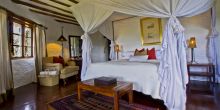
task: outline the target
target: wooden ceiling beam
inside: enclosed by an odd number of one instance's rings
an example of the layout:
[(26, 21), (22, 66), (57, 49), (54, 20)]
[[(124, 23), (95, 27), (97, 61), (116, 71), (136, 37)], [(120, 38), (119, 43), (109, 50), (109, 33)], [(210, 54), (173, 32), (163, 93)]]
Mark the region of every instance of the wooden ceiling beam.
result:
[(75, 0), (68, 0), (71, 2), (76, 4), (80, 2), (77, 1)]
[(62, 23), (71, 24), (75, 25), (80, 26), (79, 24), (74, 22), (61, 20), (55, 19), (55, 21)]
[(74, 23), (79, 24), (77, 21), (70, 20), (58, 19), (54, 19), (56, 20), (65, 21)]
[(68, 7), (71, 7), (71, 5), (61, 2), (57, 0), (49, 0), (51, 1), (58, 4)]
[(72, 12), (58, 7), (54, 6), (44, 2), (37, 0), (30, 0), (30, 1), (43, 5), (54, 8), (67, 13), (72, 14)]
[(75, 19), (71, 18), (66, 18), (52, 14), (40, 11), (31, 9), (29, 9), (30, 11), (36, 13), (48, 16), (57, 18), (65, 20), (74, 21), (72, 22), (77, 22)]
[(25, 2), (18, 0), (12, 0), (14, 3), (24, 5), (29, 7), (34, 8), (47, 12), (54, 14), (60, 15), (61, 16), (75, 19), (73, 16), (67, 15), (54, 11), (48, 9), (35, 5)]

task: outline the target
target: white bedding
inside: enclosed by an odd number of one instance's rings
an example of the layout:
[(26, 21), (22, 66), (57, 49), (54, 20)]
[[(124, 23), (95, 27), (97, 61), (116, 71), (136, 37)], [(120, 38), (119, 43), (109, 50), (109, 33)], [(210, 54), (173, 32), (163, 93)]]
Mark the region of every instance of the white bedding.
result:
[(133, 90), (135, 90), (139, 92), (141, 92), (147, 95), (151, 95), (153, 98), (160, 99), (159, 93), (160, 83), (158, 78), (158, 74), (157, 70), (158, 70), (159, 63), (155, 62), (149, 63), (131, 62), (127, 61), (109, 61), (111, 62), (95, 63), (90, 64), (87, 70), (85, 77), (82, 78), (82, 80), (84, 80), (98, 77), (105, 76), (115, 77), (119, 80), (128, 81), (133, 82)]

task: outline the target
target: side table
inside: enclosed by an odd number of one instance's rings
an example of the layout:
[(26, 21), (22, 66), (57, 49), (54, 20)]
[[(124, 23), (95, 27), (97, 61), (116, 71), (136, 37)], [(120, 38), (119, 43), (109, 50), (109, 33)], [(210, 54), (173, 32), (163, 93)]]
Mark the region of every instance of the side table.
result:
[[(212, 91), (208, 90), (212, 93), (210, 94), (214, 93), (215, 77), (215, 68), (213, 64), (209, 63), (197, 64), (193, 64), (189, 63), (187, 64), (189, 79), (189, 84), (188, 86), (190, 91), (192, 90), (196, 90), (202, 92), (206, 92), (204, 91), (208, 92), (208, 91), (201, 88), (197, 89), (199, 88), (195, 89), (196, 88), (192, 89), (191, 87), (192, 83), (191, 82), (191, 76), (206, 77), (208, 78), (208, 84), (209, 88), (213, 88), (210, 90)], [(194, 67), (199, 68), (200, 68), (204, 71), (193, 71), (189, 69), (194, 68), (196, 68)]]

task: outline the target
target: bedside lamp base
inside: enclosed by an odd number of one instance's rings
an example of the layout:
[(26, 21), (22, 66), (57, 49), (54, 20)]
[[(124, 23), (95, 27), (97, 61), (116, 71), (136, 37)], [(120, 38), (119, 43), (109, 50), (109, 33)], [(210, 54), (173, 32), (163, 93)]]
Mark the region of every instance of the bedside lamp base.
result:
[(191, 62), (189, 63), (194, 64), (199, 64), (195, 61), (194, 54), (194, 48), (191, 48)]

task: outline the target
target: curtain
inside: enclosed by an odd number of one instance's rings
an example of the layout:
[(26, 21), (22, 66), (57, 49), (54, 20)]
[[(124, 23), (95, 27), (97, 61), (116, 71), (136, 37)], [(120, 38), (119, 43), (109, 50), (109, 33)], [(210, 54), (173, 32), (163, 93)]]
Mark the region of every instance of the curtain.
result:
[[(6, 97), (1, 97), (2, 96), (6, 96), (8, 91), (13, 89), (13, 78), (11, 66), (11, 63), (9, 51), (9, 47), (7, 27), (7, 14), (5, 10), (0, 9), (0, 102), (1, 104), (1, 101), (5, 100)], [(2, 95), (3, 94), (5, 95)]]
[(74, 6), (70, 8), (72, 11), (74, 16), (84, 31), (84, 33), (81, 37), (82, 41), (83, 39), (82, 48), (82, 63), (81, 78), (83, 81), (88, 65), (91, 64), (91, 53), (92, 43), (89, 34), (96, 32), (98, 27), (114, 12), (112, 11), (107, 9), (99, 8), (101, 7), (94, 5), (96, 4), (92, 4), (84, 2), (80, 2), (80, 3), (75, 6)]
[(214, 6), (211, 11), (211, 30), (212, 28), (211, 34), (208, 39), (209, 47), (208, 45), (209, 49), (208, 47), (209, 51), (208, 52), (209, 61), (215, 65), (215, 71), (216, 79), (219, 83), (220, 79), (220, 59), (218, 57), (218, 48), (217, 46), (219, 34), (217, 31), (216, 26), (216, 11)]
[[(169, 110), (185, 110), (186, 98), (186, 85), (188, 82), (188, 78), (186, 60), (186, 45), (184, 33), (184, 29), (177, 17), (188, 17), (192, 16), (197, 15), (206, 11), (212, 7), (215, 0), (119, 0), (93, 0), (92, 2), (102, 8), (101, 10), (109, 9), (110, 10), (123, 13), (128, 14), (139, 16), (153, 17), (162, 18), (169, 18), (169, 19), (166, 25), (165, 30), (163, 34), (162, 49), (162, 57), (160, 62), (159, 71), (159, 80), (161, 84), (160, 93), (161, 97), (164, 101)], [(85, 21), (91, 21), (97, 18), (90, 17), (90, 19), (85, 19)], [(88, 9), (87, 5), (80, 8)], [(90, 0), (81, 0), (84, 1), (91, 2)], [(82, 20), (85, 17), (80, 16)], [(90, 11), (85, 14), (91, 13)], [(82, 24), (81, 21), (78, 23)], [(75, 16), (78, 21), (77, 16)]]
[(115, 41), (113, 40), (116, 40), (112, 37), (114, 36), (113, 33), (113, 28), (112, 21), (108, 20), (106, 20), (98, 29), (100, 33), (101, 33), (110, 40), (111, 40), (110, 49), (109, 57), (111, 60), (115, 60), (116, 58), (114, 46), (115, 46)]
[(186, 85), (188, 82), (186, 55), (186, 47), (185, 42), (184, 29), (176, 17), (171, 17), (168, 22), (165, 28), (163, 35), (162, 49), (161, 52), (162, 54), (159, 69), (159, 79), (161, 83), (160, 94), (161, 98), (163, 99), (166, 106), (171, 110), (185, 110), (186, 96)]
[(39, 74), (39, 72), (43, 70), (43, 63), (42, 61), (43, 57), (46, 57), (46, 32), (44, 27), (37, 25), (35, 28), (35, 34), (36, 32), (35, 37), (35, 57), (36, 69), (36, 73)]
[[(183, 17), (188, 17), (197, 15), (206, 11), (210, 8), (215, 0), (93, 0), (94, 3), (98, 4), (104, 8), (110, 9), (114, 11), (132, 15), (140, 16), (155, 17), (160, 18), (164, 18), (172, 16)], [(81, 0), (83, 1), (92, 2), (89, 0)]]

